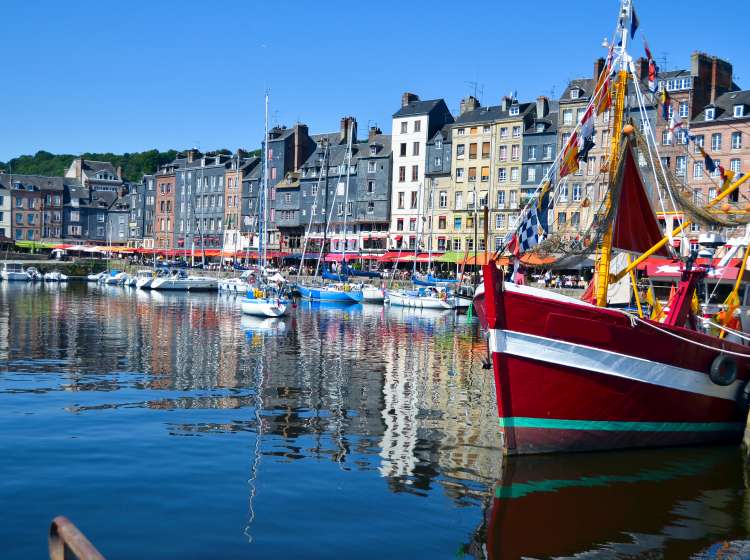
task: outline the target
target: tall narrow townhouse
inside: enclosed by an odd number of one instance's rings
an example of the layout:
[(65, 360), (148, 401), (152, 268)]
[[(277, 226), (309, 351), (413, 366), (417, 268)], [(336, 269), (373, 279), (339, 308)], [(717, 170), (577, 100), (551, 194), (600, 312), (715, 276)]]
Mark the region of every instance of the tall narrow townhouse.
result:
[(10, 190), (12, 214), (11, 218), (12, 236), (15, 241), (40, 241), (42, 217), (41, 211), (42, 203), (42, 188), (52, 181), (62, 182), (62, 178), (46, 177), (34, 175), (4, 174), (0, 176), (0, 183)]
[(452, 242), (454, 233), (451, 207), (454, 194), (454, 182), (451, 174), (452, 152), (452, 138), (451, 125), (449, 124), (441, 128), (428, 140), (425, 166), (426, 170), (425, 174), (428, 191), (428, 216), (426, 242), (427, 249), (432, 251), (443, 252), (452, 250)]
[(415, 249), (419, 239), (424, 232), (424, 218), (426, 207), (425, 162), (426, 142), (442, 127), (453, 122), (453, 117), (442, 99), (421, 101), (418, 96), (411, 93), (403, 93), (400, 108), (393, 116), (392, 125), (393, 170), (392, 183), (390, 241), (392, 249)]
[(556, 170), (552, 168), (557, 152), (557, 135), (558, 105), (556, 101), (552, 102), (546, 97), (540, 96), (537, 100), (533, 118), (528, 124), (524, 132), (523, 141), (522, 164), (522, 186), (521, 197), (522, 201), (534, 196), (546, 176), (553, 186), (556, 182)]
[[(574, 239), (587, 226), (581, 218), (582, 208), (592, 208), (590, 213), (593, 219), (594, 212), (592, 207), (596, 207), (598, 199), (597, 193), (584, 193), (585, 178), (584, 173), (590, 164), (594, 170), (598, 155), (592, 150), (589, 159), (589, 164), (580, 161), (578, 171), (563, 178), (554, 193), (554, 211), (551, 229), (564, 239)], [(604, 59), (596, 60), (593, 78), (582, 78), (571, 80), (559, 99), (558, 137), (557, 142), (560, 150), (564, 149), (586, 111), (587, 106), (593, 95), (597, 77), (604, 67)], [(602, 150), (602, 157), (606, 158), (605, 150), (609, 145), (609, 127), (596, 125), (595, 150)], [(609, 120), (608, 110), (601, 114)]]
[(155, 194), (154, 227), (155, 249), (167, 250), (175, 248), (174, 235), (175, 211), (175, 177), (176, 165), (172, 163), (161, 166), (155, 175), (156, 195)]
[[(282, 226), (277, 217), (277, 213), (284, 205), (285, 217), (290, 217), (287, 209), (282, 199), (277, 205), (277, 184), (286, 178), (287, 174), (291, 172), (298, 172), (302, 164), (316, 148), (314, 140), (309, 136), (307, 124), (298, 123), (290, 128), (276, 126), (268, 132), (268, 145), (266, 149), (266, 163), (268, 167), (268, 186), (267, 215), (268, 219), (267, 230), (268, 234), (267, 247), (274, 250), (287, 249), (292, 245), (298, 244), (300, 228), (296, 225)], [(292, 224), (296, 220), (285, 220), (287, 224)], [(290, 239), (295, 236), (297, 240)]]
[[(505, 96), (498, 106), (481, 107), (477, 101), (470, 98), (464, 102), (462, 112), (453, 126), (453, 172), (455, 185), (453, 214), (454, 230), (454, 250), (479, 251), (499, 246), (509, 230), (515, 227), (521, 203), (521, 178), (523, 143), (523, 133), (532, 119), (535, 108), (534, 103), (522, 103)], [(487, 226), (490, 246), (486, 248), (484, 234), (484, 210), (486, 206), (490, 222)]]
[(239, 148), (230, 159), (225, 171), (224, 213), (223, 250), (231, 252), (247, 249), (247, 244), (241, 234), (242, 184), (242, 169), (247, 160), (246, 154)]

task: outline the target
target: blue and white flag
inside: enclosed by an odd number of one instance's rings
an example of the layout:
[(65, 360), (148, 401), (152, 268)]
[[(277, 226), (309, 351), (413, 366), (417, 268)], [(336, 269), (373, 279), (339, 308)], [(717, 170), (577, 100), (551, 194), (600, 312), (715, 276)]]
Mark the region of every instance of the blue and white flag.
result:
[(533, 205), (528, 208), (519, 228), (519, 236), (520, 252), (523, 253), (538, 245), (539, 241), (539, 222), (535, 205)]

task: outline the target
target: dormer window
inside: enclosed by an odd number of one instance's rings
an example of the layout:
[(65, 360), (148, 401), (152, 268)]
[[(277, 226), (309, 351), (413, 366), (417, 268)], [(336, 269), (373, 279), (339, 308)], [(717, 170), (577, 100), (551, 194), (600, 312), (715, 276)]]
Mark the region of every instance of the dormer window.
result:
[(442, 139), (438, 138), (435, 142), (435, 148), (438, 149), (442, 149), (443, 143)]
[(736, 118), (743, 117), (744, 115), (744, 105), (738, 104), (740, 105), (734, 105), (733, 110), (733, 116)]
[(578, 99), (580, 95), (580, 90), (577, 88), (572, 88), (570, 92), (570, 98), (573, 99)]
[(536, 126), (536, 132), (539, 133), (544, 132), (545, 127), (543, 123), (537, 123)]
[(511, 106), (509, 111), (509, 115), (513, 116), (514, 115), (518, 115), (519, 113), (519, 107), (518, 105), (515, 105)]
[(370, 147), (370, 156), (375, 156), (377, 153), (377, 146), (373, 145), (371, 146)]
[(705, 120), (707, 121), (711, 121), (715, 119), (715, 108), (707, 108), (705, 112)]

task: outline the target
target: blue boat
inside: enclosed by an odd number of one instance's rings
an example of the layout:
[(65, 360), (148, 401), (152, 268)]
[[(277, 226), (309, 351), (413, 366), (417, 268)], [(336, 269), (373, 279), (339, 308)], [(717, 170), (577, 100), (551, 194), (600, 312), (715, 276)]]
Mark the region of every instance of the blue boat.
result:
[(358, 303), (362, 302), (363, 295), (361, 290), (346, 290), (337, 288), (333, 286), (310, 287), (299, 285), (298, 289), (303, 299), (316, 301)]
[(424, 286), (435, 286), (442, 285), (446, 286), (451, 284), (455, 284), (460, 281), (457, 279), (444, 279), (436, 278), (430, 274), (423, 276), (414, 274), (411, 280), (415, 285)]
[(332, 273), (327, 267), (323, 270), (322, 277), (324, 279), (339, 282), (344, 282), (348, 281), (348, 276), (345, 274)]
[(342, 265), (342, 272), (350, 276), (372, 278), (381, 278), (382, 276), (380, 272), (372, 271), (368, 271), (358, 270), (353, 268), (348, 265), (345, 261)]

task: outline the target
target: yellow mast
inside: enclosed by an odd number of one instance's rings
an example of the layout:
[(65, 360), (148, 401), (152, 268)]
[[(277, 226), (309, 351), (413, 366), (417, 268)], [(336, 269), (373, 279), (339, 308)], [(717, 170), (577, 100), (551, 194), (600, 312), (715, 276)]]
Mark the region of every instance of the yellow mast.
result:
[[(613, 202), (611, 198), (619, 162), (619, 154), (622, 131), (624, 120), (624, 107), (628, 78), (628, 72), (623, 68), (618, 73), (614, 88), (614, 117), (612, 130), (609, 171), (609, 182), (610, 186), (605, 203), (605, 216), (609, 214)], [(596, 263), (596, 305), (602, 307), (606, 306), (610, 274), (611, 249), (613, 229), (611, 223), (600, 242)]]

